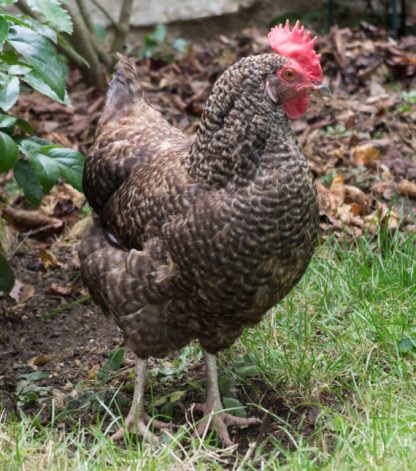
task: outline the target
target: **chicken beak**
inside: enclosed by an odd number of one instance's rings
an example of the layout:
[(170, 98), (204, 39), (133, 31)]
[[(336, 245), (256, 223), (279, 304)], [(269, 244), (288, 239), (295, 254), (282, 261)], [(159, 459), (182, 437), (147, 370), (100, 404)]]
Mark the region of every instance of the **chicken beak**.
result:
[(331, 94), (331, 92), (328, 86), (324, 84), (317, 84), (315, 85), (309, 89), (309, 93), (310, 93), (317, 96), (325, 97), (329, 97)]

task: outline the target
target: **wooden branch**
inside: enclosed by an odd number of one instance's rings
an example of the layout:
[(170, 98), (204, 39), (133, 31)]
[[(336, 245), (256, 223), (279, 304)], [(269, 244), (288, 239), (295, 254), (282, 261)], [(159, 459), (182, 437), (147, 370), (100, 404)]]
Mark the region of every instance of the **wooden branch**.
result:
[(105, 16), (116, 32), (120, 31), (119, 25), (117, 23), (111, 15), (101, 3), (100, 4), (98, 0), (90, 0), (93, 5)]
[(20, 11), (26, 15), (38, 20), (40, 19), (40, 15), (30, 9), (30, 8), (25, 1), (26, 0), (18, 0), (16, 4)]
[(401, 13), (400, 22), (399, 33), (401, 36), (406, 34), (406, 19), (407, 11), (406, 4), (406, 0), (401, 0)]
[(99, 38), (95, 35), (90, 34), (90, 39), (95, 50), (97, 54), (101, 60), (106, 66), (111, 67), (114, 65), (116, 58), (109, 54), (107, 52), (101, 44)]
[[(69, 61), (77, 66), (81, 69), (86, 68), (86, 64), (81, 60), (70, 46), (66, 44), (62, 43), (58, 43), (57, 46), (61, 53), (66, 56), (66, 57)], [(68, 43), (73, 47), (74, 47), (72, 44), (68, 39)]]
[(91, 16), (86, 7), (84, 0), (76, 0), (77, 5), (82, 18), (87, 28), (88, 36), (98, 56), (105, 65), (110, 66), (114, 65), (114, 61), (109, 54), (105, 51), (104, 47), (100, 43), (100, 39), (97, 34), (93, 23), (91, 19)]
[(93, 46), (86, 26), (81, 16), (75, 10), (72, 5), (68, 3), (66, 7), (72, 19), (74, 31), (71, 37), (71, 42), (76, 50), (82, 55), (89, 64), (90, 67), (81, 66), (83, 74), (89, 83), (101, 89), (105, 88), (106, 84), (103, 72), (96, 52)]
[(91, 20), (90, 14), (88, 13), (84, 0), (76, 0), (77, 5), (80, 13), (84, 21), (86, 26), (91, 33), (92, 34), (96, 34), (94, 26)]
[(134, 0), (123, 0), (118, 23), (119, 28), (116, 32), (113, 42), (112, 47), (112, 52), (119, 52), (125, 43), (126, 38), (128, 34), (130, 27), (130, 19), (134, 2)]

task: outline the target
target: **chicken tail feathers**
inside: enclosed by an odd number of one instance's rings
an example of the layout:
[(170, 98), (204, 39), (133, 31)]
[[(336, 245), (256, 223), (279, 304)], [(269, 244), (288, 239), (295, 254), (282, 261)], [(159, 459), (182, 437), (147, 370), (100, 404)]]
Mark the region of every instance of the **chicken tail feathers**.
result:
[(135, 59), (118, 54), (119, 60), (115, 67), (115, 71), (111, 80), (107, 94), (104, 112), (101, 119), (101, 123), (105, 122), (118, 116), (126, 114), (127, 109), (135, 105), (144, 99), (143, 92), (138, 75), (135, 68)]

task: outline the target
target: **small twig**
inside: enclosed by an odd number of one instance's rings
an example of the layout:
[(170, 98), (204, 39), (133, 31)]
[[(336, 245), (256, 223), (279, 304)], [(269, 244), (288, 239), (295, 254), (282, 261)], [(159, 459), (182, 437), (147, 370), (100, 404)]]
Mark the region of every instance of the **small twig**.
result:
[(110, 67), (114, 65), (115, 61), (115, 57), (113, 58), (109, 55), (101, 45), (99, 41), (99, 39), (95, 34), (89, 33), (89, 36), (92, 44), (97, 54), (101, 60), (104, 64)]
[(112, 46), (112, 51), (116, 52), (120, 51), (124, 44), (130, 28), (130, 19), (134, 2), (134, 0), (124, 0), (121, 7), (120, 15), (118, 24), (119, 28), (115, 34)]
[(16, 4), (16, 5), (20, 10), (20, 11), (26, 15), (31, 16), (31, 17), (39, 20), (40, 18), (40, 14), (39, 16), (36, 12), (32, 11), (25, 1), (26, 0), (18, 0)]
[(84, 21), (86, 26), (91, 33), (95, 35), (95, 29), (93, 23), (92, 23), (90, 15), (87, 10), (84, 0), (76, 0), (77, 5), (80, 13)]
[[(252, 457), (255, 451), (259, 446), (266, 431), (266, 427), (267, 427), (270, 421), (270, 416), (266, 411), (263, 417), (259, 432), (255, 441), (249, 444), (249, 447), (241, 462), (239, 463), (236, 462), (234, 468), (233, 466), (233, 471), (238, 471), (243, 470), (246, 464)], [(238, 463), (238, 468), (236, 467)]]
[(81, 297), (76, 300), (69, 303), (67, 303), (49, 311), (45, 314), (42, 316), (42, 320), (46, 320), (51, 318), (59, 314), (75, 305), (82, 304), (90, 300), (92, 298), (88, 295), (86, 295)]
[(114, 61), (101, 45), (100, 40), (98, 36), (90, 15), (85, 4), (84, 0), (76, 0), (77, 5), (81, 15), (84, 21), (88, 31), (89, 38), (97, 54), (102, 61), (109, 67), (113, 65)]
[(120, 27), (103, 5), (101, 4), (96, 0), (90, 0), (93, 5), (98, 9), (99, 9), (104, 16), (105, 16), (113, 28), (118, 32), (120, 31)]
[(89, 83), (93, 84), (98, 88), (105, 89), (105, 80), (96, 51), (91, 43), (89, 33), (84, 21), (72, 5), (68, 3), (66, 7), (72, 19), (74, 30), (71, 39), (71, 41), (77, 51), (78, 52), (82, 51), (82, 55), (88, 63), (90, 67), (82, 67), (83, 74)]
[(269, 424), (270, 420), (270, 416), (266, 411), (263, 417), (259, 432), (256, 439), (254, 446), (254, 449), (256, 449), (259, 445), (261, 442), (266, 431), (266, 428)]
[(80, 68), (86, 67), (85, 63), (80, 59), (76, 53), (72, 50), (70, 46), (65, 44), (66, 43), (58, 43), (58, 48), (69, 60), (71, 62), (76, 65)]

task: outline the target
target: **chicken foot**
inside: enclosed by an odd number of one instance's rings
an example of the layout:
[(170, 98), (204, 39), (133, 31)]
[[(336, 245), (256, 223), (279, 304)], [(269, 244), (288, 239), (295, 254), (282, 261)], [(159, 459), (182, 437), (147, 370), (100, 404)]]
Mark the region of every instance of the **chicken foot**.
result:
[(197, 426), (196, 432), (201, 437), (210, 426), (216, 430), (224, 446), (230, 446), (234, 444), (229, 435), (228, 426), (234, 425), (241, 426), (256, 424), (261, 423), (261, 419), (254, 417), (244, 418), (236, 416), (223, 412), (224, 408), (221, 401), (218, 385), (218, 380), (216, 362), (216, 356), (204, 351), (204, 356), (207, 380), (207, 398), (205, 403), (198, 404), (194, 404), (193, 409), (194, 410), (203, 412), (203, 417)]
[(136, 372), (134, 392), (131, 407), (123, 425), (111, 437), (111, 441), (118, 441), (122, 439), (127, 431), (128, 432), (137, 433), (149, 442), (153, 441), (154, 442), (158, 441), (158, 437), (150, 431), (151, 428), (162, 429), (170, 429), (172, 424), (152, 419), (149, 415), (145, 413), (144, 404), (144, 394), (146, 378), (147, 360), (137, 358), (135, 368)]

